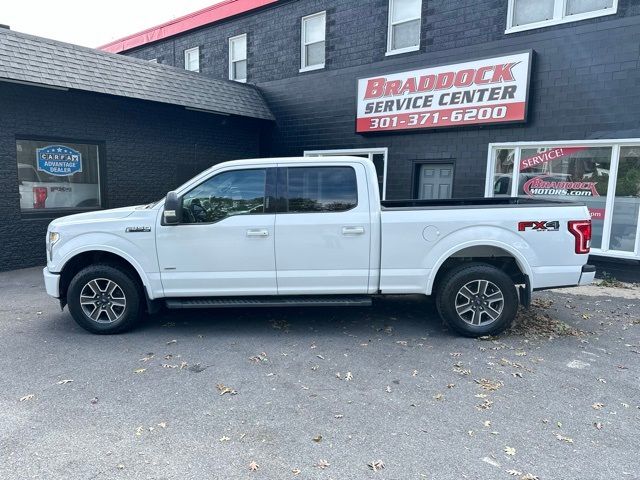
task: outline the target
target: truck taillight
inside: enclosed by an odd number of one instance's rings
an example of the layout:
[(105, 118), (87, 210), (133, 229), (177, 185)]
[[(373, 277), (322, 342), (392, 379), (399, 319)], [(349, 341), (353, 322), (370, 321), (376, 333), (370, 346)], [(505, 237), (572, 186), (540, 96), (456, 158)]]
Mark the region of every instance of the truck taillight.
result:
[(34, 209), (44, 209), (48, 194), (48, 191), (46, 187), (33, 187), (34, 203)]
[(592, 234), (592, 225), (591, 220), (583, 220), (579, 221), (570, 221), (568, 224), (569, 231), (575, 238), (575, 254), (589, 254), (590, 250)]

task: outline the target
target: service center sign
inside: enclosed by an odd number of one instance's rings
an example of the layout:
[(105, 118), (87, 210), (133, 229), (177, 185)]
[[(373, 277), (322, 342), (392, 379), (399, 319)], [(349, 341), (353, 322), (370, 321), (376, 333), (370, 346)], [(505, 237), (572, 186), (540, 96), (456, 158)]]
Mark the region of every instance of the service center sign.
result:
[(526, 121), (527, 102), (530, 79), (531, 51), (523, 53), (376, 77), (359, 80), (358, 95), (357, 132), (362, 133), (396, 130), (405, 130)]

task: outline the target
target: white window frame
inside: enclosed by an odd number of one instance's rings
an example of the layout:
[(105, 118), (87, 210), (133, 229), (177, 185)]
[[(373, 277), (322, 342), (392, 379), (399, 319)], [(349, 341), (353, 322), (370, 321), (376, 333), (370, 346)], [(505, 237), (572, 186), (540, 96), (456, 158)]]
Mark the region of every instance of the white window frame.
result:
[[(326, 11), (322, 11), (301, 18), (301, 64), (300, 73), (305, 72), (324, 69), (326, 62)], [(305, 43), (306, 22), (310, 19), (321, 16), (324, 18), (324, 36), (322, 41), (325, 43), (325, 61), (320, 64), (308, 66), (306, 64), (306, 47), (315, 43), (321, 43), (318, 42)]]
[[(387, 50), (385, 55), (388, 56), (406, 53), (410, 52), (419, 51), (421, 47), (422, 25), (422, 9), (423, 5), (422, 0), (420, 0), (420, 13), (419, 17), (415, 17), (410, 19), (406, 19), (400, 22), (393, 22), (393, 3), (397, 0), (389, 0), (388, 9), (388, 21), (387, 44)], [(393, 43), (393, 27), (397, 25), (410, 22), (411, 21), (419, 20), (420, 24), (419, 33), (420, 31), (418, 46), (407, 47), (399, 49), (392, 49)]]
[(386, 200), (387, 184), (388, 149), (389, 148), (384, 147), (382, 148), (358, 149), (345, 149), (323, 150), (316, 150), (304, 151), (304, 157), (324, 157), (343, 156), (358, 155), (362, 156), (367, 155), (369, 160), (373, 161), (373, 155), (383, 155), (383, 187), (382, 192), (380, 192), (382, 200)]
[[(200, 48), (201, 47), (198, 46), (184, 50), (184, 66), (185, 70), (189, 71), (200, 72)], [(190, 70), (188, 67), (188, 56), (195, 51), (196, 55), (197, 60), (198, 58), (197, 69), (195, 70)]]
[[(248, 78), (248, 52), (247, 33), (228, 38), (228, 46), (229, 68), (229, 79), (235, 81), (242, 83), (247, 83), (247, 78), (242, 79), (238, 79), (234, 78), (234, 73), (233, 64), (240, 61), (245, 61), (247, 64), (247, 69), (246, 74)], [(238, 59), (234, 60), (232, 56), (232, 44), (241, 39), (243, 39), (245, 43), (245, 59)]]
[(627, 252), (612, 250), (609, 247), (618, 170), (621, 147), (640, 146), (640, 138), (626, 139), (584, 140), (527, 142), (495, 143), (489, 144), (485, 188), (485, 197), (494, 197), (493, 187), (495, 170), (495, 149), (515, 149), (514, 160), (514, 165), (511, 196), (514, 197), (518, 196), (519, 172), (518, 166), (520, 162), (522, 148), (528, 148), (576, 146), (591, 147), (612, 147), (612, 152), (609, 177), (608, 192), (613, 192), (612, 196), (607, 194), (601, 249), (592, 248), (592, 255), (628, 259), (640, 259), (640, 211), (638, 221), (638, 231), (636, 235), (636, 243), (634, 252)]
[(551, 19), (533, 23), (518, 26), (513, 24), (515, 13), (515, 0), (508, 0), (508, 9), (507, 26), (505, 32), (507, 34), (519, 32), (556, 25), (616, 14), (618, 9), (618, 0), (614, 0), (613, 7), (574, 15), (566, 15), (567, 5), (567, 0), (555, 0), (554, 11), (554, 17)]

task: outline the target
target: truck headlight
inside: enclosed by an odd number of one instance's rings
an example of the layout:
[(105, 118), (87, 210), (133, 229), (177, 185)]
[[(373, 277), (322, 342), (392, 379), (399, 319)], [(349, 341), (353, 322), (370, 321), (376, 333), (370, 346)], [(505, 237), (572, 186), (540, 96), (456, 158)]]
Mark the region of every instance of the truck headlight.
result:
[(52, 258), (52, 251), (54, 246), (60, 239), (60, 235), (58, 232), (50, 231), (48, 235), (47, 248), (48, 253), (50, 261)]

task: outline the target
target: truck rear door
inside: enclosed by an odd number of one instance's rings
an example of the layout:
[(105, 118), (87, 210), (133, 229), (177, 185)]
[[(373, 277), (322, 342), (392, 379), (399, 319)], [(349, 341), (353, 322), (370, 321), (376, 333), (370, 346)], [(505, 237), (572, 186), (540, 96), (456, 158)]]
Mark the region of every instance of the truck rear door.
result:
[(359, 163), (349, 164), (342, 162), (309, 167), (306, 163), (288, 165), (278, 169), (278, 210), (275, 227), (277, 284), (279, 295), (298, 294), (367, 294), (369, 280), (371, 228), (370, 210), (365, 168)]

